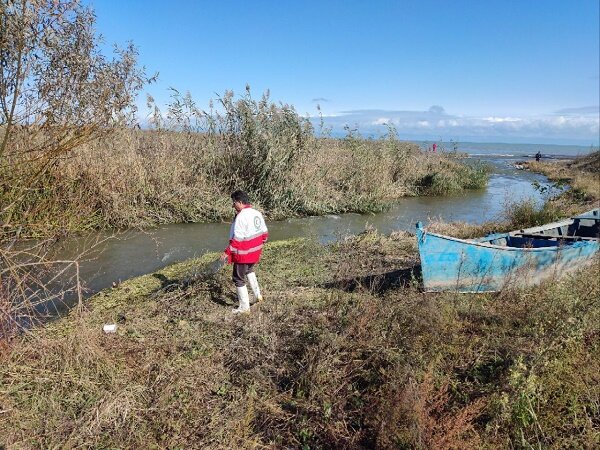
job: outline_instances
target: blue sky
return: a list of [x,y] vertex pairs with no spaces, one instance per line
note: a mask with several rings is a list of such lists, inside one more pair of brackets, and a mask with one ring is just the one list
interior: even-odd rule
[[150,73],[159,72],[159,82],[146,88],[161,104],[168,100],[168,87],[190,92],[200,106],[229,89],[240,95],[248,83],[256,97],[269,88],[273,100],[294,105],[300,114],[316,116],[319,103],[327,123],[340,132],[345,124],[356,126],[364,134],[376,134],[384,130],[383,123],[393,123],[402,138],[411,139],[433,139],[475,141],[599,144],[599,0],[529,0],[441,1],[425,0],[381,1],[281,1],[86,0],[97,12],[97,28],[108,44],[132,41],[139,47],[140,61]]

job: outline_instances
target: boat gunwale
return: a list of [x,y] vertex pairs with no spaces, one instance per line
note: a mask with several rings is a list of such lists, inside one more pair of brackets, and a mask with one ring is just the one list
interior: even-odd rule
[[[479,242],[472,240],[462,239],[428,231],[422,227],[417,229],[424,235],[432,235],[439,238],[457,242],[467,245],[473,245],[489,249],[494,249],[506,251],[533,252],[542,252],[553,251],[557,252],[566,248],[578,248],[596,244],[600,244],[599,239],[591,240],[585,240],[567,243],[562,245],[545,247],[531,248],[504,246],[488,243],[490,242]],[[572,218],[548,224],[541,226],[522,229],[496,235],[493,239],[511,236],[517,237],[513,233],[531,232],[535,230],[547,230],[567,225],[569,225],[575,221]],[[419,248],[421,245],[421,239],[418,239]],[[560,240],[560,235],[555,237]]]

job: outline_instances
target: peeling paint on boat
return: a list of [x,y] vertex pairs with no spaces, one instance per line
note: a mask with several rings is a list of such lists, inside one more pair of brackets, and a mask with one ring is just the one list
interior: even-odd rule
[[548,279],[556,278],[590,263],[600,248],[598,237],[599,210],[597,209],[564,221],[509,233],[490,235],[484,238],[465,240],[428,232],[423,227],[421,223],[417,224],[417,240],[421,261],[424,290],[429,291],[482,292],[499,291],[509,287],[517,287],[534,285]]

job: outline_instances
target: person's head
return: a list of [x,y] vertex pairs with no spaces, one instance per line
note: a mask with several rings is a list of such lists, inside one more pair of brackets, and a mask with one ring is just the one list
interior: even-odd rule
[[247,193],[241,190],[236,190],[231,194],[231,198],[233,202],[233,206],[234,208],[237,212],[241,211],[244,207],[245,206],[250,204],[249,198]]

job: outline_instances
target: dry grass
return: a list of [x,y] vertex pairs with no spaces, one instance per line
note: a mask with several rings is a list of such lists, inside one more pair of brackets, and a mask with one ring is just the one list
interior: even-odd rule
[[[316,215],[347,212],[374,212],[383,210],[389,201],[407,195],[440,195],[465,188],[482,187],[487,179],[484,169],[471,169],[446,156],[423,153],[413,144],[383,141],[316,139],[308,137],[300,154],[288,165],[268,172],[273,179],[258,189],[253,179],[256,173],[248,174],[234,167],[255,157],[243,153],[231,155],[227,158],[237,160],[228,169],[220,159],[225,151],[202,135],[165,132],[139,132],[127,131],[81,149],[76,157],[63,161],[55,174],[26,206],[38,214],[30,214],[32,229],[59,226],[54,217],[71,217],[71,230],[107,226],[118,228],[148,226],[165,223],[213,221],[230,216],[228,194],[235,185],[249,190],[256,202],[273,219],[296,215]],[[285,158],[288,149],[276,148],[277,158]],[[482,178],[478,181],[469,181],[476,172]]]
[[600,150],[586,156],[577,158],[570,161],[538,162],[528,162],[526,165],[528,169],[545,175],[551,180],[561,185],[568,184],[570,188],[566,195],[568,198],[566,203],[562,202],[563,205],[575,203],[582,205],[593,205],[597,206],[600,199]]
[[[91,299],[88,309],[23,336],[4,352],[0,373],[0,435],[7,447],[236,448],[417,448],[593,447],[599,441],[600,367],[596,356],[600,349],[599,264],[590,271],[533,289],[482,295],[428,294],[419,292],[414,237],[401,232],[389,238],[368,232],[325,248],[305,240],[269,243],[258,273],[266,299],[246,317],[233,318],[229,312],[235,301],[228,270],[211,274],[203,271],[217,255],[210,255],[126,282]],[[120,324],[117,335],[103,335],[101,326],[109,321]]]
[[[117,228],[144,227],[167,223],[219,221],[230,216],[229,193],[238,188],[247,190],[253,200],[272,219],[302,215],[317,215],[348,212],[378,212],[387,207],[390,201],[404,196],[421,195],[440,195],[465,189],[482,188],[488,180],[486,167],[466,165],[451,154],[422,153],[415,144],[399,141],[394,134],[379,140],[369,140],[351,135],[344,139],[316,138],[308,121],[298,116],[291,107],[271,105],[268,100],[258,102],[245,97],[236,102],[228,103],[233,119],[220,118],[219,131],[122,130],[81,146],[54,165],[27,189],[27,193],[11,211],[11,218],[0,217],[5,223],[0,238],[9,236],[34,237],[56,232],[80,231],[108,227]],[[0,204],[10,203],[12,194],[20,195],[19,184],[28,177],[28,165],[13,161],[11,165],[21,168],[9,176],[0,172],[0,185],[4,192]]]
[[504,232],[516,229],[538,226],[581,213],[600,206],[600,152],[596,152],[586,156],[570,161],[535,162],[534,161],[523,163],[528,169],[545,175],[559,187],[569,187],[565,191],[554,197],[548,198],[546,202],[540,203],[531,199],[513,202],[509,201],[505,204],[501,220],[492,221],[481,225],[455,222],[450,224],[442,221],[429,223],[428,229],[435,232],[451,235],[460,238],[474,238],[491,233]]

